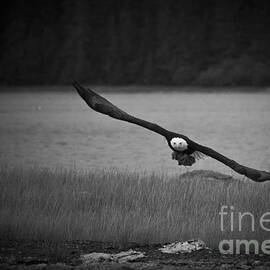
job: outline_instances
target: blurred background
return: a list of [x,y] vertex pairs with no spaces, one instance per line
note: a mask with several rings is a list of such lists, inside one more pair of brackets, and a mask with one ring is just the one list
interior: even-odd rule
[[203,1],[191,0],[150,0],[144,1],[122,0],[77,1],[67,0],[50,1],[44,0],[36,1],[10,0],[1,7],[0,46],[0,85],[42,85],[69,84],[74,79],[90,84],[125,85],[129,84],[223,86],[263,86],[270,84],[270,5],[268,0]]
[[71,86],[72,80],[78,80],[85,86],[91,86],[121,108],[138,117],[157,123],[170,130],[184,134],[197,141],[213,148],[243,164],[265,170],[269,169],[270,105],[269,85],[270,81],[270,1],[238,0],[234,1],[156,0],[139,1],[123,0],[110,0],[88,1],[84,0],[34,1],[10,0],[1,8],[0,77],[0,163],[12,166],[29,166],[77,168],[87,169],[111,167],[179,173],[194,169],[208,169],[233,174],[227,167],[209,158],[196,163],[192,168],[179,167],[176,162],[171,160],[171,151],[162,137],[139,127],[111,119],[90,110]]

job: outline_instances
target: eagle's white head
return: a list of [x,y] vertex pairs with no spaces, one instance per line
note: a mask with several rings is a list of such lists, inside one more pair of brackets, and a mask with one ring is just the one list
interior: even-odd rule
[[186,150],[188,147],[188,143],[183,138],[175,137],[171,139],[170,143],[173,149],[175,149],[177,151],[181,151],[181,152]]

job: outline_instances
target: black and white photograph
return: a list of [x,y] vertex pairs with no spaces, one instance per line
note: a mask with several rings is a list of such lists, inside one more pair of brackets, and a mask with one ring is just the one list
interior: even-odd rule
[[12,0],[3,2],[0,12],[0,257],[0,269],[15,270],[155,270],[170,270],[187,269],[210,270],[245,269],[270,270],[270,2],[265,0],[61,0]]

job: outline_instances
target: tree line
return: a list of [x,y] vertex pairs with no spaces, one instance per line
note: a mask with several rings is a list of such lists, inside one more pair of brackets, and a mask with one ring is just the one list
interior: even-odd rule
[[12,0],[1,11],[1,23],[0,83],[9,85],[30,84],[68,84],[74,79],[91,84],[106,84],[193,85],[221,86],[242,85],[268,85],[270,81],[270,8],[267,0],[237,0],[233,1],[195,0],[148,0],[144,1],[124,0],[110,0],[90,1],[84,0],[32,1]]

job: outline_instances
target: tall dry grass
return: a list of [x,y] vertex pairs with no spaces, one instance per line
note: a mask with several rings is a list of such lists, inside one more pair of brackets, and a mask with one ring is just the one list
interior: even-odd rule
[[[193,238],[201,238],[211,247],[216,247],[221,239],[233,238],[238,239],[254,239],[261,241],[269,237],[269,232],[259,229],[259,217],[265,212],[270,211],[270,185],[266,183],[260,184],[232,179],[223,179],[222,175],[215,173],[201,171],[172,176],[161,174],[112,170],[99,170],[87,172],[59,169],[52,170],[35,168],[31,169],[10,169],[3,166],[0,171],[0,238],[23,239],[69,240],[82,239],[103,241],[126,242],[133,241],[142,243],[157,242],[168,242]],[[249,219],[244,220],[242,231],[238,232],[237,225],[232,233],[229,229],[229,216],[225,217],[226,231],[221,233],[219,212],[221,205],[235,206],[235,213],[249,211],[255,215],[255,232],[251,232]]]

